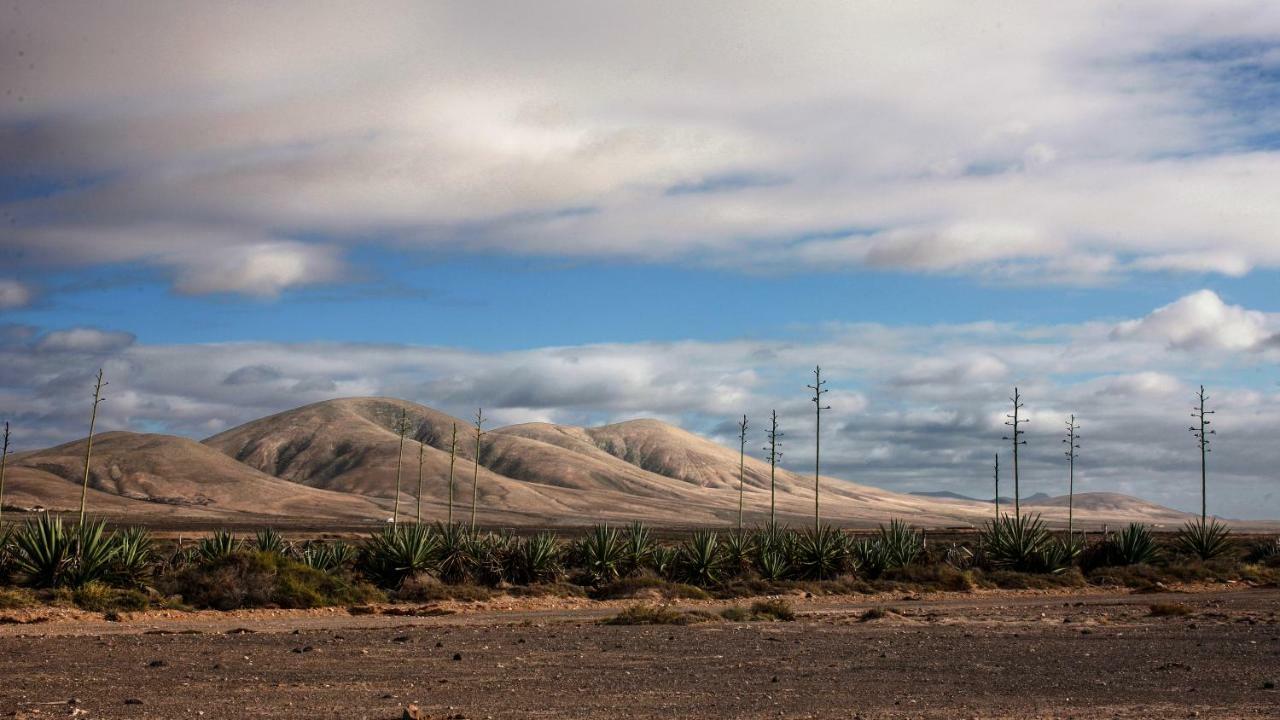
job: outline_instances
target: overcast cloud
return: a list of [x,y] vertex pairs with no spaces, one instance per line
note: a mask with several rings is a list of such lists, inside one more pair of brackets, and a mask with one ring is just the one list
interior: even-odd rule
[[[273,296],[288,288],[340,280],[350,269],[353,247],[367,242],[537,255],[691,261],[733,268],[872,267],[1059,283],[1095,283],[1142,272],[1206,272],[1232,276],[1280,265],[1276,97],[1280,96],[1280,5],[1261,1],[1205,3],[677,3],[380,3],[376,10],[342,3],[265,4],[20,3],[0,10],[5,31],[0,69],[0,164],[49,187],[3,204],[0,247],[7,269],[136,262],[166,272],[177,292]],[[27,303],[23,289],[5,281],[0,304]]]

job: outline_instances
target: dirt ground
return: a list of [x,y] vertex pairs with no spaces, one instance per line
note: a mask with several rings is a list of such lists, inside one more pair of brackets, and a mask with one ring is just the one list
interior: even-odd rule
[[[421,616],[348,614],[345,610],[233,613],[148,613],[113,622],[85,613],[0,613],[0,671],[0,717],[169,718],[364,718],[394,720],[413,701],[431,718],[1245,718],[1280,718],[1280,589],[1222,589],[1149,595],[1093,591],[792,599],[800,618],[790,623],[710,622],[686,626],[600,626],[624,604],[526,600],[420,608]],[[1172,615],[1153,616],[1154,603],[1173,605]],[[872,606],[887,610],[881,619],[861,619]],[[699,604],[706,611],[728,605],[723,603]]]

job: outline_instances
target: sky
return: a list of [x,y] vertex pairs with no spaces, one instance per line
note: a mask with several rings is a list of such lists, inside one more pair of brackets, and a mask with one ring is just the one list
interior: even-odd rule
[[467,417],[480,405],[501,424],[540,420],[584,425],[655,416],[732,445],[741,414],[750,417],[750,450],[761,451],[766,415],[779,411],[787,467],[812,470],[814,365],[830,383],[822,434],[824,473],[889,489],[990,495],[993,454],[1010,454],[1003,423],[1016,385],[1030,415],[1021,482],[1025,492],[1066,492],[1065,421],[1074,412],[1082,429],[1077,489],[1132,493],[1181,509],[1199,509],[1199,452],[1188,428],[1196,389],[1208,385],[1215,422],[1208,508],[1228,518],[1280,518],[1280,84],[1280,6],[1270,2],[390,3],[77,3],[4,1],[0,16],[0,410],[20,451],[83,437],[96,369],[109,381],[99,427],[204,437],[263,415],[336,396],[393,395]]

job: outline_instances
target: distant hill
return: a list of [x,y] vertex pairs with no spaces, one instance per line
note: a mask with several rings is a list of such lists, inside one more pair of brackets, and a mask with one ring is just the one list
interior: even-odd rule
[[[638,419],[594,428],[538,423],[516,425],[485,432],[477,459],[474,429],[470,423],[418,404],[392,398],[343,398],[309,405],[255,420],[199,442],[169,436],[110,432],[96,437],[91,479],[95,507],[112,512],[206,516],[247,515],[383,520],[396,497],[396,470],[401,441],[394,427],[402,412],[408,423],[401,462],[400,511],[408,518],[416,511],[419,471],[421,467],[423,514],[431,520],[444,518],[448,502],[449,451],[456,425],[458,442],[454,470],[454,519],[467,519],[474,486],[480,522],[510,525],[580,525],[636,519],[667,526],[729,526],[736,523],[739,503],[739,452],[677,427],[651,419]],[[978,525],[990,515],[990,502],[948,492],[903,494],[824,476],[821,499],[823,521],[869,528],[895,517],[926,527]],[[14,457],[14,488],[5,503],[65,507],[77,503],[82,441]],[[1081,525],[1138,521],[1160,523],[1181,522],[1186,515],[1123,495],[1083,494],[1076,497],[1076,518]],[[813,477],[777,469],[775,486],[778,521],[795,525],[813,522]],[[759,524],[769,519],[769,464],[748,455],[742,465],[742,505],[747,524]],[[1036,494],[1023,500],[1052,523],[1065,520],[1065,501]]]

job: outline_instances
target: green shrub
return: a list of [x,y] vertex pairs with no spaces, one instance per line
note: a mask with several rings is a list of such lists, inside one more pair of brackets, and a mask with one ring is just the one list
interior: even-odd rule
[[691,538],[680,546],[679,555],[680,574],[691,584],[707,587],[716,584],[719,580],[724,561],[722,547],[715,532],[702,530],[694,532]]
[[629,574],[642,571],[650,561],[654,547],[649,529],[643,522],[635,521],[629,527],[624,537],[624,546],[621,572]]
[[88,611],[101,612],[113,611],[118,612],[141,611],[151,606],[148,594],[135,589],[118,589],[98,581],[90,581],[71,591],[70,600],[75,606]]
[[241,544],[229,530],[218,530],[208,537],[197,541],[195,556],[202,562],[213,562],[230,556],[239,551]]
[[1125,565],[1150,564],[1160,557],[1159,548],[1151,531],[1140,523],[1132,523],[1104,543],[1104,556],[1108,565]]
[[142,586],[150,576],[153,568],[154,552],[154,541],[149,531],[140,527],[131,527],[116,532],[113,536],[115,550],[110,575],[113,582],[127,586]]
[[1226,555],[1231,549],[1230,529],[1215,518],[1207,521],[1200,519],[1188,522],[1174,535],[1174,547],[1182,553],[1207,561]]
[[576,556],[591,582],[595,584],[608,583],[619,577],[624,567],[627,549],[619,532],[608,525],[596,525],[578,543]]
[[794,565],[804,578],[820,580],[829,579],[845,571],[849,557],[847,540],[843,533],[838,529],[828,525],[824,525],[814,529],[806,529],[799,537],[795,546]]
[[238,552],[185,568],[174,575],[161,578],[159,583],[164,593],[180,595],[185,603],[197,607],[224,610],[259,607],[306,608],[339,605],[358,605],[385,599],[376,589],[366,584],[320,571],[293,560],[272,553]]
[[358,566],[362,573],[378,586],[391,589],[397,588],[408,577],[434,568],[440,546],[440,538],[427,526],[416,524],[407,524],[382,528],[371,535],[365,542],[359,554]]
[[286,554],[287,546],[286,542],[281,534],[272,528],[269,527],[258,530],[255,534],[253,545],[256,550],[260,552],[276,553],[282,555]]
[[914,563],[924,550],[924,541],[922,533],[912,530],[908,524],[898,519],[892,519],[889,526],[879,525],[875,541],[879,544],[884,557],[884,565],[886,569],[902,568]]
[[1039,516],[1028,515],[1013,517],[1006,515],[994,520],[987,521],[980,533],[980,547],[985,561],[990,567],[1010,569],[1021,572],[1043,571],[1045,564],[1045,553],[1053,539]]

